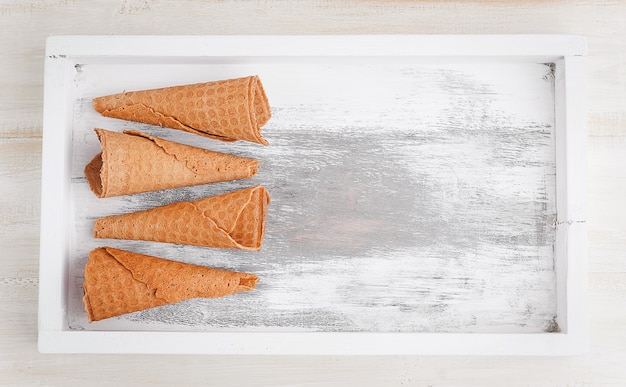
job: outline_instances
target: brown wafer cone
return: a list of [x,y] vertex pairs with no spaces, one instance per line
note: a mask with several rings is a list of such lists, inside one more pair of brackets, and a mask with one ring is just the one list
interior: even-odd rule
[[260,129],[271,117],[270,105],[258,75],[241,78],[147,90],[134,91],[100,97],[93,100],[93,107],[104,116],[182,130],[224,141],[244,140],[268,145],[267,141],[261,136]]
[[146,210],[126,214],[109,216],[96,220],[94,227],[94,237],[103,238],[141,240],[222,248],[233,248],[247,250],[257,250],[261,248],[265,227],[265,219],[270,198],[268,192],[260,185],[190,202],[178,202]]
[[258,280],[257,275],[230,271],[183,263],[108,247],[99,247],[90,252],[84,273],[85,278],[83,286],[85,292],[83,299],[89,322],[100,320],[167,304],[174,303],[193,298],[216,298],[254,289]]
[[100,198],[109,197],[224,181],[253,177],[258,171],[259,162],[253,159],[240,157],[168,141],[136,131],[127,130],[121,133],[96,128],[95,131],[101,143],[102,151],[85,167],[85,173],[91,189]]

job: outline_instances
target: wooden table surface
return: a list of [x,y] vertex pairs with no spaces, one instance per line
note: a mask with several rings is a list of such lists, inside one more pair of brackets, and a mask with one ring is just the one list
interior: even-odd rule
[[[626,1],[481,1],[477,2],[339,1],[251,1],[247,2],[122,0],[81,2],[70,0],[0,1],[1,46],[0,69],[0,252],[0,385],[127,385],[148,384],[156,386],[187,385],[244,385],[293,386],[363,385],[381,386],[404,385],[525,385],[569,386],[626,385],[626,207],[622,202],[626,187]],[[588,37],[589,216],[589,303],[590,347],[587,355],[571,357],[427,357],[247,356],[41,355],[37,350],[38,269],[44,45],[46,36],[61,34],[459,34],[581,34]]]

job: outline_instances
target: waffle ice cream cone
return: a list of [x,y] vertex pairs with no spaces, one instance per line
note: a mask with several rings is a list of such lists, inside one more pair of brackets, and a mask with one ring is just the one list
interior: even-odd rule
[[100,198],[109,197],[224,181],[253,177],[258,171],[259,162],[253,159],[235,156],[177,143],[155,137],[136,131],[126,131],[119,133],[97,128],[95,130],[101,143],[102,151],[85,167],[85,173],[91,189]]
[[260,129],[271,117],[270,105],[258,75],[248,77],[147,90],[134,91],[95,98],[93,102],[94,109],[105,116],[177,129],[225,141],[244,140],[268,145],[267,141],[261,136]]
[[183,263],[108,247],[99,247],[90,252],[84,273],[84,294],[83,301],[89,322],[91,322],[193,298],[217,298],[248,290],[254,289],[258,280],[257,275],[230,271]]
[[94,227],[94,237],[103,238],[141,240],[222,248],[232,248],[246,250],[260,250],[264,234],[266,213],[270,198],[268,193],[262,185],[248,188],[190,202],[178,202],[138,212],[109,216],[96,220]]

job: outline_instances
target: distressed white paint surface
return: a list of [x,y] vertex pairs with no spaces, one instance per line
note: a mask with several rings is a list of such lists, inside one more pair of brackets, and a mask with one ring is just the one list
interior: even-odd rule
[[[49,0],[3,2],[0,17],[5,33],[1,38],[4,55],[0,59],[1,86],[0,91],[0,187],[2,191],[0,229],[3,263],[0,267],[0,293],[3,297],[0,342],[2,383],[13,385],[49,385],[84,386],[86,380],[95,385],[126,385],[149,384],[156,386],[217,384],[268,386],[288,385],[325,386],[354,385],[368,386],[429,385],[499,386],[506,385],[578,386],[623,385],[626,378],[626,309],[622,308],[626,301],[626,217],[623,203],[626,181],[623,166],[626,162],[626,26],[623,22],[626,3],[615,1],[534,2],[492,1],[455,2],[301,1],[294,7],[292,1],[274,0],[259,2],[177,2],[118,0],[81,2]],[[50,34],[156,34],[164,32],[178,34],[419,33],[574,33],[588,36],[591,55],[588,59],[590,168],[589,217],[590,352],[577,357],[366,356],[263,356],[48,355],[37,353],[37,315],[41,126],[44,37]]]
[[[77,67],[74,81],[78,98],[74,107],[72,191],[74,218],[71,252],[68,322],[70,329],[197,330],[423,332],[469,332],[504,333],[541,332],[555,330],[556,294],[553,251],[555,218],[554,101],[552,70],[546,64],[523,61],[395,60],[362,60],[277,58],[270,63],[247,60],[238,63],[181,65],[163,64],[87,64]],[[178,260],[256,273],[262,278],[256,291],[216,300],[193,300],[87,325],[82,303],[82,272],[89,250],[104,244]],[[227,78],[259,73],[270,100],[274,116],[262,131],[271,144],[269,148],[247,143],[225,144],[178,131],[100,117],[91,107],[91,97],[123,91]],[[119,130],[132,127],[171,140],[259,159],[264,163],[257,177],[247,180],[98,200],[89,190],[81,169],[100,150],[93,127]],[[132,241],[96,240],[90,237],[95,217],[143,209],[180,200],[191,200],[255,184],[265,184],[273,198],[268,213],[266,238],[261,252],[246,252]]]

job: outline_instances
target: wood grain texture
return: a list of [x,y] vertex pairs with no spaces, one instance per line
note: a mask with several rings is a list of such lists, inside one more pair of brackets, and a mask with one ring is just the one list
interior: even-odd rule
[[[153,65],[82,64],[75,77],[78,100],[74,108],[72,181],[74,224],[70,301],[69,324],[72,329],[194,329],[273,329],[327,331],[418,332],[541,332],[551,329],[556,316],[556,288],[553,249],[556,222],[554,132],[554,86],[551,66],[532,62],[511,63],[488,60],[477,63],[377,61],[310,60],[282,59],[274,63],[259,63],[243,58],[242,63]],[[258,273],[262,280],[255,292],[219,300],[197,300],[137,313],[115,321],[86,325],[82,301],[82,271],[89,251],[105,243],[139,252]],[[151,88],[165,81],[187,83],[244,75],[248,70],[260,75],[273,108],[273,118],[262,131],[272,144],[266,148],[247,143],[223,144],[181,132],[100,117],[91,107],[91,98],[115,90]],[[82,168],[100,151],[93,126],[116,130],[134,128],[173,140],[258,159],[264,164],[254,179],[99,200],[89,191]],[[208,250],[204,248],[92,239],[93,218],[132,211],[177,201],[194,199],[256,184],[263,184],[272,195],[263,250],[258,253]]]
[[[626,6],[622,1],[478,2],[379,2],[259,1],[240,3],[227,2],[93,1],[86,4],[75,1],[0,1],[1,48],[0,67],[0,137],[2,141],[0,156],[0,240],[3,262],[0,266],[0,338],[0,385],[135,385],[139,382],[155,385],[193,384],[254,385],[475,385],[622,386],[626,379],[623,366],[626,362],[625,268],[623,258],[626,248],[623,196],[626,123]],[[588,35],[589,116],[590,150],[589,260],[591,347],[588,355],[572,358],[311,357],[118,356],[46,356],[36,353],[38,225],[40,149],[44,39],[51,34],[128,34],[205,34],[384,33],[564,33]]]

